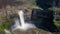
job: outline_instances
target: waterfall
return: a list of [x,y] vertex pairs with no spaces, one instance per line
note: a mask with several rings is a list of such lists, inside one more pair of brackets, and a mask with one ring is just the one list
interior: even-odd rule
[[22,27],[25,23],[24,18],[24,13],[21,9],[18,13],[19,17],[20,17],[21,25]]
[[27,30],[31,28],[34,28],[35,27],[34,24],[28,23],[27,24],[24,20],[24,14],[23,10],[20,10],[18,13],[20,20],[18,18],[14,18],[15,23],[13,27],[12,25],[12,29],[13,31],[17,29],[23,30]]

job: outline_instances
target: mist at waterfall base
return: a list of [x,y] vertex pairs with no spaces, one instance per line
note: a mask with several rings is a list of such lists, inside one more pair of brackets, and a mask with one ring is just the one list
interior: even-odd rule
[[[19,29],[23,31],[25,31],[31,28],[35,28],[35,25],[31,23],[27,23],[27,22],[25,22],[25,20],[24,20],[24,13],[23,10],[21,10],[18,12],[19,18],[14,18],[15,24],[12,26],[12,31]],[[20,19],[19,19],[20,18]]]

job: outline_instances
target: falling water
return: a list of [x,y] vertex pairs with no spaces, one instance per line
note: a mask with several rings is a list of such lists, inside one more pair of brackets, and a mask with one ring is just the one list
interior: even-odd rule
[[24,18],[24,13],[21,9],[18,13],[21,21],[21,25],[22,27],[25,23]]
[[12,30],[20,29],[21,30],[25,30],[36,27],[34,25],[30,23],[26,23],[24,20],[24,14],[23,10],[20,10],[18,13],[18,14],[20,18],[20,21],[18,18],[14,18],[15,23],[13,27],[12,26]]

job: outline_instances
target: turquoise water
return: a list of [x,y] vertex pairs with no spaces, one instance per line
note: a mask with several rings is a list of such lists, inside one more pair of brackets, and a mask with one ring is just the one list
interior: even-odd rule
[[10,31],[5,29],[4,32],[5,30],[5,34],[11,34]]
[[7,34],[11,34],[8,32],[4,33]]

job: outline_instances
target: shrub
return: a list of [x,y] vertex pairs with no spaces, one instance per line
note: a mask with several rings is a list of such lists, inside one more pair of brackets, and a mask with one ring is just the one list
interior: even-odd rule
[[60,26],[60,20],[58,21],[55,20],[54,23],[55,21],[55,25]]

